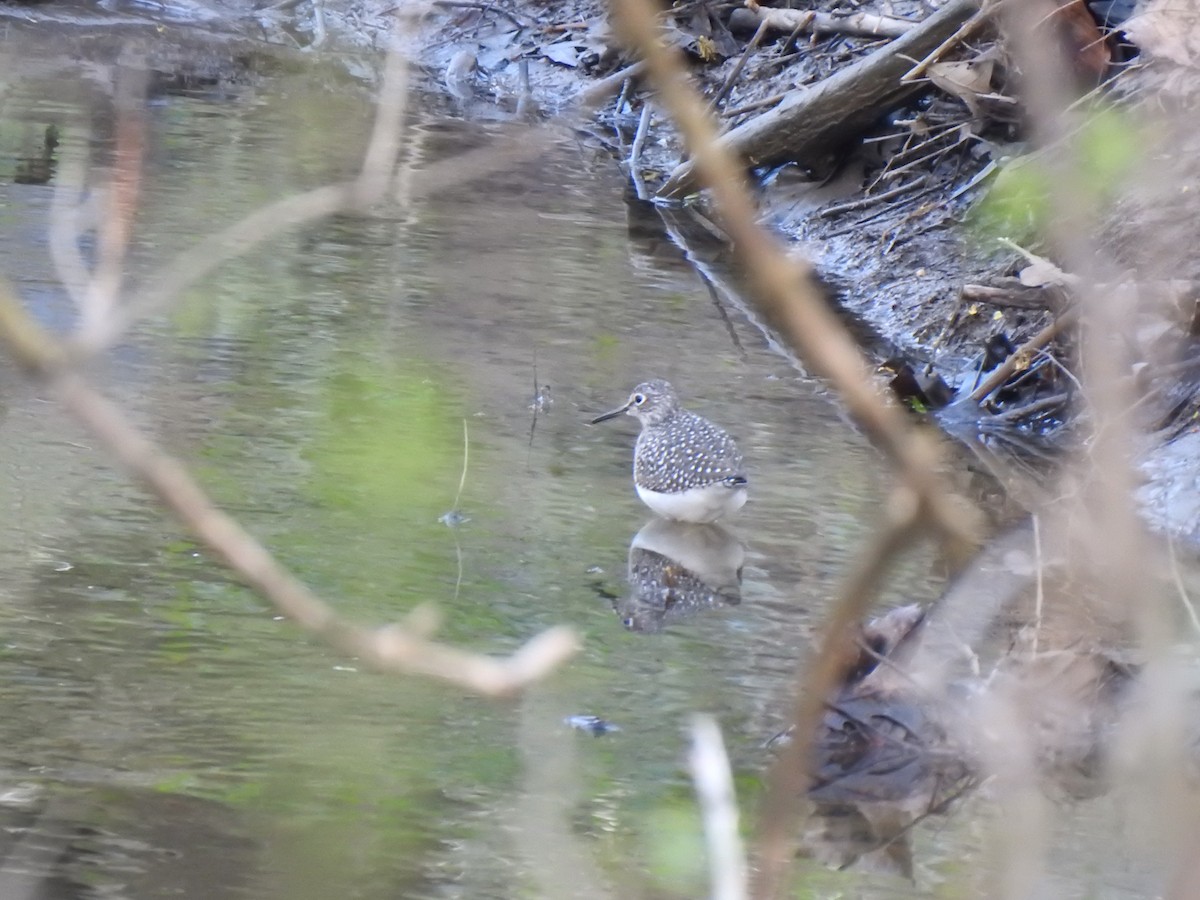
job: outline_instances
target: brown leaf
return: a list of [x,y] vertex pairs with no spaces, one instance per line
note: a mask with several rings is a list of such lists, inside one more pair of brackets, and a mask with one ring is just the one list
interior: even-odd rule
[[927,73],[931,82],[940,89],[962,100],[975,118],[980,116],[980,96],[990,93],[994,62],[990,58],[968,61],[936,62],[928,68]]
[[1091,13],[1082,0],[1058,0],[1059,7],[1050,17],[1057,27],[1057,33],[1069,55],[1071,65],[1081,75],[1086,75],[1098,81],[1104,77],[1112,60],[1110,48]]

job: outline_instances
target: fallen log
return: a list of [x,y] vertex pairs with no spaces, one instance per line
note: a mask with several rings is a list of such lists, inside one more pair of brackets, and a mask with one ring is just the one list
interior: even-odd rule
[[731,14],[729,25],[730,31],[754,31],[764,22],[769,30],[786,34],[798,30],[816,35],[837,34],[865,37],[895,38],[903,35],[919,24],[890,16],[884,16],[862,11],[850,14],[841,14],[759,6],[761,7],[736,9]]
[[[942,9],[893,42],[817,84],[795,92],[775,108],[726,133],[719,139],[750,166],[770,165],[819,159],[820,155],[855,138],[884,115],[896,108],[925,86],[900,81],[915,63],[938,47],[978,10],[978,0],[951,0]],[[657,196],[663,199],[679,199],[697,188],[694,162],[689,160],[677,166]]]

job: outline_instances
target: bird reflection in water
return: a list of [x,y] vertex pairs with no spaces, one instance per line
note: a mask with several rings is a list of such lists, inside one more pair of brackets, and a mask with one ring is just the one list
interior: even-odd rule
[[614,608],[628,629],[641,632],[658,632],[671,623],[683,620],[704,610],[739,604],[745,548],[733,533],[717,524],[697,524],[669,521],[654,517],[636,534],[631,543],[628,560],[629,593],[614,601]]

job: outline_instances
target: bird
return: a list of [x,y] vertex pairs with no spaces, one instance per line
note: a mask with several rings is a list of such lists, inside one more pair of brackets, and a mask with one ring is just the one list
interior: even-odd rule
[[738,511],[747,502],[748,490],[743,457],[734,440],[724,429],[707,419],[684,409],[674,388],[665,380],[650,380],[637,385],[624,405],[591,420],[592,426],[626,413],[637,418],[641,426],[634,453],[633,478],[637,495],[656,514],[669,520],[707,524]]

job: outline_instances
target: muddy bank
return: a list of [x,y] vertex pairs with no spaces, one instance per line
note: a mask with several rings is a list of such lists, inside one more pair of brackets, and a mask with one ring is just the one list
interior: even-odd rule
[[[838,15],[832,5],[816,18],[718,3],[681,3],[665,15],[665,39],[680,49],[719,120],[725,141],[751,165],[763,217],[793,242],[834,290],[836,301],[882,339],[872,349],[903,399],[925,412],[953,402],[945,420],[953,431],[1045,450],[1067,441],[1081,406],[1076,338],[1076,276],[1054,264],[1078,240],[1050,230],[1045,205],[1054,191],[1036,175],[1035,124],[1020,102],[1021,48],[1010,47],[971,2],[949,2],[933,14],[917,3],[861,8],[866,19]],[[1105,113],[1083,118],[1078,165],[1079,214],[1104,226],[1082,242],[1101,291],[1120,294],[1132,308],[1122,348],[1139,426],[1152,434],[1144,451],[1147,513],[1157,525],[1196,539],[1196,516],[1167,510],[1192,507],[1167,498],[1196,483],[1186,453],[1173,449],[1195,412],[1195,342],[1197,263],[1188,249],[1197,244],[1191,118],[1180,114],[1192,104],[1158,28],[1124,26],[1067,3],[1043,34],[1070,83],[1070,96]],[[600,6],[580,4],[550,12],[529,3],[512,20],[491,10],[447,8],[439,27],[451,44],[427,44],[420,58],[451,88],[498,103],[523,89],[609,147],[644,202],[682,204],[684,219],[694,211],[713,219],[673,125],[616,41]],[[572,76],[588,108],[561,108],[550,97]],[[455,85],[466,58],[477,59],[481,70]],[[919,60],[921,79],[908,74]],[[522,84],[515,60],[526,66]]]

